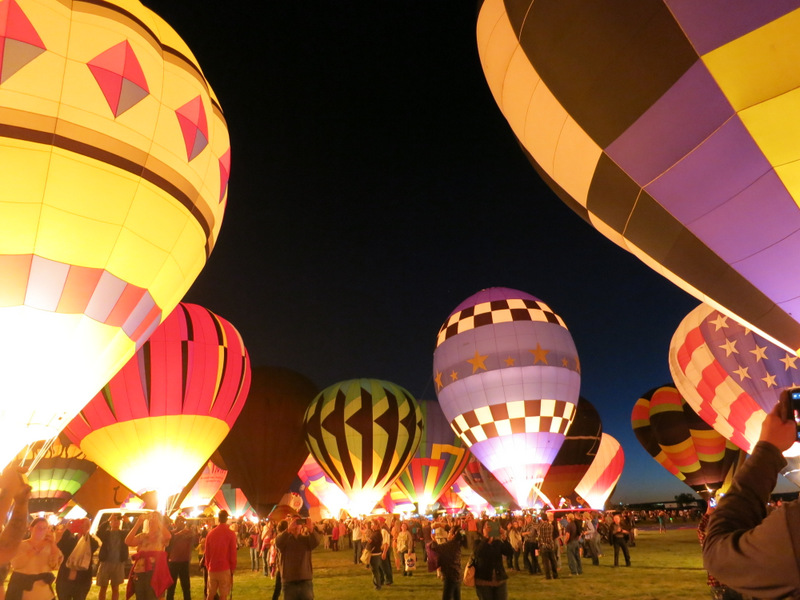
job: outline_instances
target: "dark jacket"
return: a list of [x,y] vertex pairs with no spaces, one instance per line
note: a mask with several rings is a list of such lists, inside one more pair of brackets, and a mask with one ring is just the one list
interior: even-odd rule
[[453,539],[441,544],[434,541],[430,543],[430,551],[436,555],[436,562],[441,571],[444,578],[453,581],[460,581],[462,576],[461,567],[461,548],[466,546],[466,536],[459,533]]
[[766,442],[759,442],[743,466],[737,471],[730,489],[709,519],[703,550],[704,565],[709,574],[741,593],[764,599],[789,597],[800,598],[800,501],[787,502],[767,515],[766,504],[776,484],[779,471],[786,465],[786,461],[775,446]]
[[485,539],[480,539],[476,541],[472,557],[475,565],[475,575],[476,585],[495,585],[503,582],[507,580],[509,576],[505,573],[503,556],[513,557],[515,551],[507,540],[492,539],[490,542]]
[[[98,531],[97,536],[102,543],[98,557],[99,562],[126,562],[129,556],[129,548],[125,543],[126,531],[105,529]],[[117,538],[117,545],[118,549],[117,556],[110,556],[112,543],[110,543],[113,538]]]
[[313,572],[311,558],[313,549],[321,543],[322,535],[314,529],[310,534],[294,536],[287,531],[280,534],[276,537],[274,544],[280,552],[279,566],[283,584],[299,581],[311,580]]
[[[70,571],[66,564],[79,539],[79,536],[66,530],[57,544],[64,557],[56,576],[56,583],[68,580]],[[80,585],[90,587],[92,582],[92,570],[90,561],[90,567],[86,570],[76,572],[75,582]],[[89,536],[91,550],[94,558],[94,554],[97,550],[99,546],[98,542],[93,536]]]

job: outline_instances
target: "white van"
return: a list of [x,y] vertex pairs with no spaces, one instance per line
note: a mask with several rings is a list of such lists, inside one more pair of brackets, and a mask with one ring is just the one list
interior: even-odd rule
[[152,512],[151,510],[141,509],[128,509],[114,508],[112,509],[103,509],[99,510],[92,521],[90,528],[90,533],[96,536],[99,527],[109,519],[112,514],[116,514],[120,516],[122,520],[122,531],[129,531],[132,527],[139,515]]

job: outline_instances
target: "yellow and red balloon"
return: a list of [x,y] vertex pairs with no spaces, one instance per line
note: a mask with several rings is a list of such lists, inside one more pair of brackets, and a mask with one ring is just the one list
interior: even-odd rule
[[239,333],[230,323],[201,306],[181,302],[131,359],[67,426],[65,433],[95,462],[111,475],[137,493],[156,491],[161,501],[182,489],[203,466],[225,437],[241,411],[250,385],[250,367],[248,355]]
[[181,299],[204,265],[217,240],[226,204],[230,157],[229,135],[220,105],[189,48],[166,22],[136,1],[113,0],[97,4],[51,0],[0,0],[0,249],[0,461],[4,464],[30,441],[52,438],[136,351]]

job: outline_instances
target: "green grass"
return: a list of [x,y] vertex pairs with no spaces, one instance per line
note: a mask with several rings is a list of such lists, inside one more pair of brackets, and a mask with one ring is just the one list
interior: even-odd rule
[[[565,555],[561,557],[563,566],[558,580],[545,580],[543,576],[510,572],[509,599],[541,597],[549,600],[604,599],[673,600],[709,597],[696,532],[693,528],[669,530],[665,535],[650,531],[641,531],[635,547],[631,548],[632,567],[613,568],[613,551],[610,546],[602,545],[604,556],[600,558],[600,566],[593,566],[590,560],[583,563],[584,575],[570,578]],[[313,555],[315,596],[319,600],[368,600],[379,598],[397,600],[438,600],[441,596],[441,583],[434,574],[428,574],[422,562],[411,579],[395,573],[394,584],[379,591],[373,590],[370,571],[364,567],[353,565],[351,549],[334,552],[318,548]],[[248,550],[242,549],[239,554],[239,567],[234,578],[234,600],[267,600],[271,598],[274,582],[260,573],[251,573]],[[192,600],[202,600],[202,581],[194,568],[192,580]],[[476,598],[474,589],[462,587],[462,596],[466,599]],[[97,600],[97,589],[95,585],[89,595],[89,600]],[[182,600],[179,588],[175,597]]]

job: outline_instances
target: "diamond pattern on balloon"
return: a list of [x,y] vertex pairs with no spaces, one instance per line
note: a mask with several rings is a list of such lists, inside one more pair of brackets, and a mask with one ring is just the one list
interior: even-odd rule
[[230,170],[231,151],[230,148],[219,158],[220,180],[220,191],[219,202],[221,203],[227,192]]
[[200,96],[199,95],[192,100],[175,110],[184,139],[188,160],[190,161],[203,151],[208,144],[208,125],[205,110]]
[[118,117],[146,97],[150,92],[140,64],[129,42],[125,40],[103,52],[87,63],[105,98],[114,116]]
[[46,50],[43,42],[35,29],[15,0],[7,0],[0,3],[0,84],[4,83],[6,80]]

